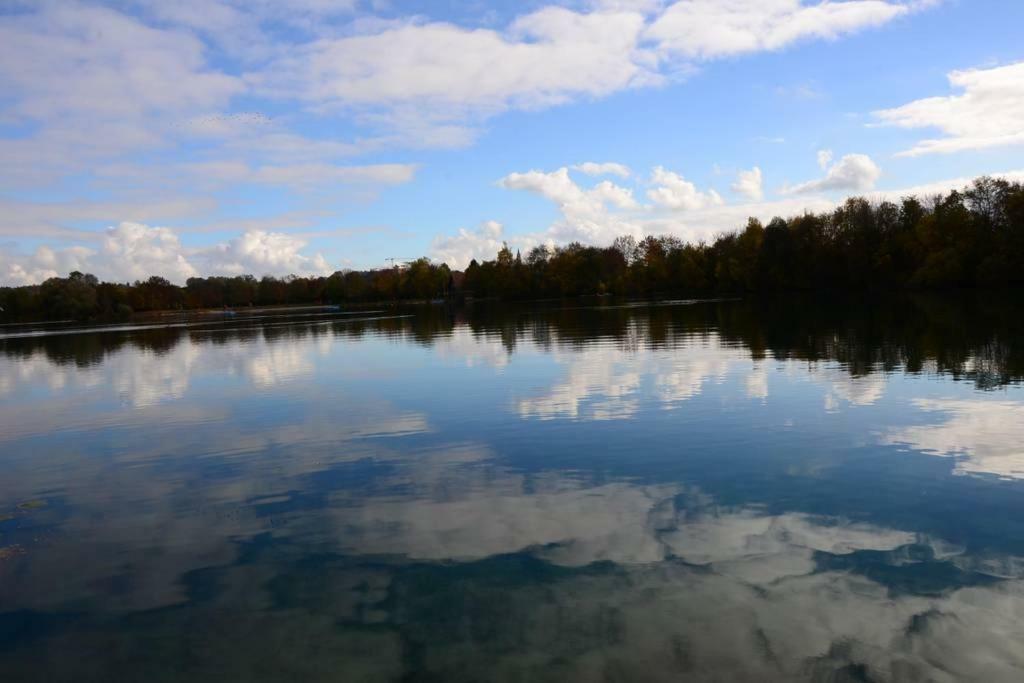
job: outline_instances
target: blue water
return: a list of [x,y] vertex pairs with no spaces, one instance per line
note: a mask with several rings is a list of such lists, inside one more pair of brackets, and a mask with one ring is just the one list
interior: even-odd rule
[[1024,343],[1017,301],[916,299],[869,303],[719,302],[413,310],[232,319],[191,326],[0,331],[0,681],[789,681],[1021,681],[1024,677]]

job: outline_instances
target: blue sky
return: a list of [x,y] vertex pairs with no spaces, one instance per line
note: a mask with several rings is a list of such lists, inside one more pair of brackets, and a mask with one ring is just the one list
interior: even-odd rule
[[123,281],[159,274],[176,281],[211,273],[307,274],[384,265],[385,259],[427,256],[461,267],[471,258],[491,257],[503,240],[518,248],[578,241],[607,245],[616,235],[673,234],[688,240],[708,239],[758,218],[827,209],[853,193],[884,199],[913,190],[932,193],[984,173],[1024,178],[1024,44],[1020,40],[1024,3],[966,0],[611,0],[517,3],[221,0],[121,0],[112,2],[6,2],[0,16],[0,284],[24,284],[76,269]]

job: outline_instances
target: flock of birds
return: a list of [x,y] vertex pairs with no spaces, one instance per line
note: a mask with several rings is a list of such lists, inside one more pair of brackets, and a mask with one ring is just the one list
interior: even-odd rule
[[225,124],[256,125],[267,125],[273,122],[273,117],[260,112],[239,112],[232,113],[215,114],[193,118],[174,124],[174,128],[200,129],[213,127]]

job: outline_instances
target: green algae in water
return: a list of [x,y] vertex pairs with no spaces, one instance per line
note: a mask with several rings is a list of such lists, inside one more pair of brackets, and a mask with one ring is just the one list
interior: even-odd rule
[[47,505],[46,501],[38,499],[20,503],[17,507],[21,510],[31,510],[41,508]]

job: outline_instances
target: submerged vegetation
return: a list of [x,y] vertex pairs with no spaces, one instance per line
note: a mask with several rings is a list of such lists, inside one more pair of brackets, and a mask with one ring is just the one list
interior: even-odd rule
[[143,311],[294,304],[423,300],[467,295],[508,299],[524,299],[606,294],[637,297],[790,291],[863,290],[1024,285],[1024,185],[984,176],[965,189],[931,197],[906,197],[897,202],[851,198],[831,212],[773,219],[766,225],[751,217],[743,230],[720,236],[712,243],[685,243],[674,237],[621,237],[605,248],[574,243],[558,247],[537,246],[524,255],[503,247],[494,260],[470,263],[464,274],[422,258],[400,268],[337,272],[328,277],[224,277],[190,278],[183,288],[157,276],[133,283],[101,283],[92,275],[76,273],[32,286],[0,288],[0,305],[8,319],[44,318],[61,319],[116,318]]

